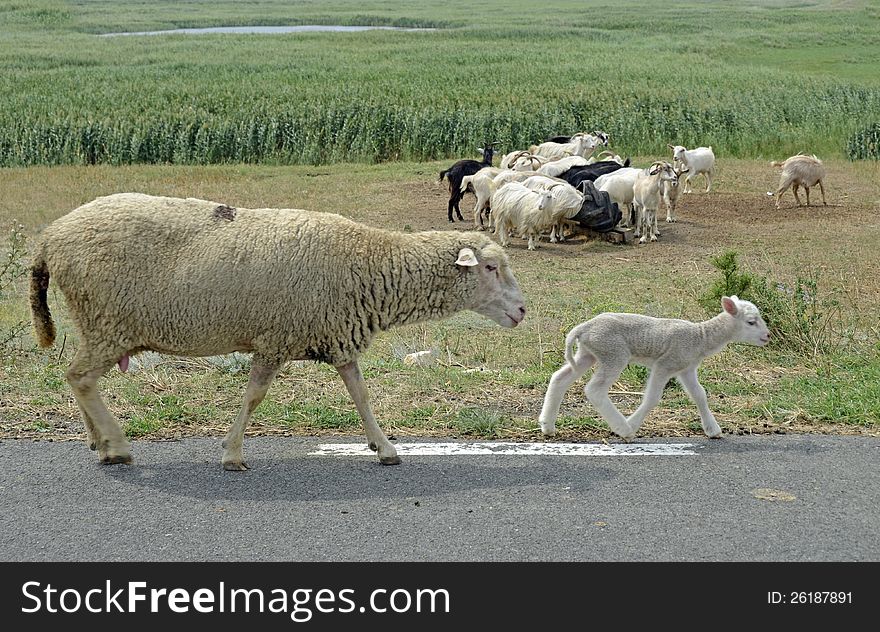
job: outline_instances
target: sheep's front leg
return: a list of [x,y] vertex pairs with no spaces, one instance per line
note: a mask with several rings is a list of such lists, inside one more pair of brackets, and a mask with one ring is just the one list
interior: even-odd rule
[[349,393],[353,400],[361,418],[370,449],[378,452],[380,462],[384,465],[395,465],[401,462],[395,448],[389,441],[377,423],[373,415],[366,386],[356,361],[349,363],[336,368],[343,380]]
[[230,428],[222,444],[224,451],[222,462],[223,468],[228,471],[244,471],[250,468],[243,460],[242,448],[244,433],[252,413],[264,398],[271,383],[279,370],[279,366],[262,362],[253,358],[248,384],[246,388],[243,405],[236,420]]
[[722,434],[722,430],[709,409],[705,390],[699,382],[696,367],[679,375],[677,379],[682,385],[687,393],[697,406],[700,414],[702,426],[707,436],[711,438],[720,438]]
[[[580,363],[573,366],[567,363],[554,373],[548,386],[539,420],[542,433],[547,436],[555,436],[556,429],[555,424],[563,396],[573,383],[583,375],[595,363],[595,358],[591,354],[586,354]],[[576,362],[582,359],[576,356]]]
[[637,409],[627,420],[627,422],[632,430],[633,434],[637,432],[647,415],[659,402],[665,385],[671,377],[669,373],[655,366],[650,371],[642,401]]

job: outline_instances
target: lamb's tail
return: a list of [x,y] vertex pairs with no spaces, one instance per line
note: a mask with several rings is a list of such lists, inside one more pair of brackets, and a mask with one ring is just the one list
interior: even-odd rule
[[[576,356],[581,349],[581,346],[579,338],[584,333],[588,323],[581,323],[581,324],[573,328],[566,337],[564,353],[567,363],[573,367],[577,366]],[[574,347],[577,343],[578,348],[576,351]]]
[[33,324],[39,346],[46,348],[51,347],[56,337],[56,332],[47,301],[47,293],[50,275],[45,261],[42,255],[37,255],[33,263],[31,271],[30,300]]

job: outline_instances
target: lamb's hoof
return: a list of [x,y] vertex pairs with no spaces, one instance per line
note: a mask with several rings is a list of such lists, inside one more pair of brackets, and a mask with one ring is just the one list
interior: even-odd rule
[[251,468],[243,461],[232,461],[228,462],[223,462],[223,466],[224,470],[229,471],[246,471]]
[[106,455],[101,458],[101,463],[105,465],[122,464],[130,464],[134,461],[130,454],[121,454],[117,455]]
[[380,457],[379,461],[383,465],[398,465],[402,462],[398,455],[387,457]]

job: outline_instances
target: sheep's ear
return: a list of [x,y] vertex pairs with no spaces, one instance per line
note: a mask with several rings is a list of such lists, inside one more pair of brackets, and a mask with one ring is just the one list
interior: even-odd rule
[[738,299],[735,295],[731,297],[723,297],[721,302],[723,307],[724,311],[733,316],[735,316],[738,314],[738,310],[737,303]]
[[456,265],[462,266],[471,267],[478,265],[478,261],[472,249],[468,248],[462,248],[459,253]]

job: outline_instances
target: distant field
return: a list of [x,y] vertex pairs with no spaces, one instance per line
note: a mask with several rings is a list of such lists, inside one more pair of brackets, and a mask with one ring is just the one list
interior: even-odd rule
[[[523,147],[550,134],[596,129],[608,131],[621,152],[644,155],[662,153],[667,143],[712,145],[720,157],[780,158],[802,150],[825,157],[845,157],[851,136],[880,120],[880,8],[872,2],[762,2],[754,6],[720,1],[645,3],[635,0],[478,3],[451,1],[438,4],[412,1],[318,2],[143,2],[132,0],[0,1],[0,166],[151,163],[201,164],[218,163],[319,164],[346,161],[418,161],[467,155],[486,140],[500,141],[503,150]],[[434,32],[317,33],[290,35],[216,35],[101,38],[98,33],[202,26],[308,23],[436,27]]]

